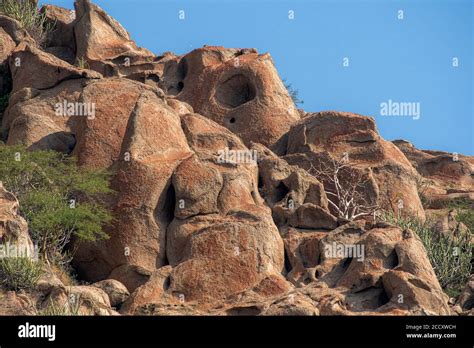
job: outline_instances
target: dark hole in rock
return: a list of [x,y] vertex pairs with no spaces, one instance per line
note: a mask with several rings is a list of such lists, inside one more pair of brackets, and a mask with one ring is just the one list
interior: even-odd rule
[[160,78],[159,75],[155,74],[149,74],[146,78],[147,81],[152,81],[157,83],[160,82]]
[[342,266],[344,269],[348,268],[353,259],[354,258],[346,258],[343,262]]
[[188,71],[188,64],[186,59],[182,59],[179,63],[177,69],[177,79],[182,81],[183,80],[186,78]]
[[163,284],[163,290],[166,291],[168,290],[171,284],[171,278],[169,275],[165,280]]
[[392,269],[398,266],[399,262],[398,256],[395,249],[393,249],[391,253],[389,255],[384,261],[384,267],[388,269]]
[[284,254],[284,264],[285,270],[287,273],[291,271],[292,267],[291,262],[290,262],[286,248],[285,247]]
[[261,189],[262,189],[264,185],[263,180],[263,178],[260,174],[258,177],[258,188]]
[[163,215],[165,218],[167,222],[171,222],[174,218],[175,207],[176,203],[176,196],[175,191],[173,185],[170,184],[170,185],[166,193],[164,206],[163,209]]
[[279,182],[281,183],[275,188],[274,194],[274,198],[275,202],[278,202],[284,199],[289,192],[288,188],[285,186],[283,182]]
[[177,89],[178,93],[182,91],[184,87],[184,84],[181,80],[177,85]]
[[228,121],[232,124],[234,124],[236,121],[237,120],[233,117]]
[[256,97],[256,90],[254,86],[248,78],[242,74],[238,74],[233,76],[226,80],[220,83],[216,88],[215,99],[222,105],[228,108],[234,108],[246,103],[252,100]]

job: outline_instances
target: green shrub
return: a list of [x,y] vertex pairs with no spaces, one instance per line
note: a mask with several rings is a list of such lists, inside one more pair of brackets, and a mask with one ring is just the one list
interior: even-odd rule
[[456,218],[457,222],[461,222],[468,227],[471,233],[474,233],[474,211],[471,207],[471,203],[465,199],[459,199],[461,200],[456,200],[450,203],[449,206],[450,209],[454,209],[456,212]]
[[79,311],[81,303],[79,298],[71,304],[71,301],[67,300],[63,304],[59,304],[54,302],[50,300],[50,301],[46,307],[38,312],[38,315],[47,316],[76,316],[80,314]]
[[36,42],[40,46],[44,44],[48,33],[54,29],[55,24],[50,24],[45,14],[40,12],[34,1],[26,0],[0,0],[0,13],[17,20]]
[[29,289],[34,287],[39,279],[43,272],[43,268],[41,262],[32,259],[28,257],[9,257],[7,258],[0,258],[0,281],[2,286],[7,289],[17,291],[23,289]]
[[29,223],[29,228],[32,239],[38,246],[40,255],[47,261],[66,262],[64,251],[72,236],[76,236],[79,240],[94,241],[109,237],[102,229],[103,225],[110,223],[112,219],[111,213],[106,209],[101,196],[112,192],[109,186],[110,173],[100,170],[89,170],[78,167],[74,159],[53,151],[27,151],[23,146],[7,146],[0,144],[0,179],[6,188],[19,198],[21,213]]
[[415,232],[420,238],[426,250],[429,259],[442,288],[451,296],[458,296],[465,286],[470,276],[471,272],[472,247],[470,243],[470,234],[465,234],[455,237],[438,233],[434,231],[432,222],[428,221],[424,223],[415,218],[404,218],[396,216],[393,214],[386,214],[383,219],[388,222],[396,225],[403,229],[409,229]]

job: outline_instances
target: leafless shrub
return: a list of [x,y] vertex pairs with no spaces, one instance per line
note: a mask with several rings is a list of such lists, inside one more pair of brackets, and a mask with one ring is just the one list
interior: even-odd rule
[[320,160],[317,166],[312,163],[309,172],[323,183],[330,207],[334,210],[339,217],[349,220],[353,220],[361,217],[373,215],[378,209],[378,205],[371,202],[366,193],[366,187],[370,180],[368,175],[365,171],[357,169],[345,158],[339,160],[331,159],[327,161]]

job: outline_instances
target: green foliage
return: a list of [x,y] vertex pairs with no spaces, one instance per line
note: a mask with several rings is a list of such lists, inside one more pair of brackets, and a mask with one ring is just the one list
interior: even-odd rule
[[38,312],[38,315],[45,316],[75,316],[79,315],[80,303],[81,305],[80,298],[72,303],[69,300],[62,304],[58,304],[50,300],[47,306],[42,310]]
[[82,69],[89,69],[90,67],[87,61],[84,57],[80,57],[76,58],[76,66]]
[[48,33],[54,29],[56,23],[50,23],[46,17],[45,13],[41,13],[37,7],[35,2],[30,0],[0,0],[0,13],[19,21],[23,28],[27,30],[30,35],[40,46],[44,44]]
[[456,210],[456,220],[462,223],[468,227],[471,233],[474,233],[474,211],[470,202],[465,199],[463,199],[452,201],[448,208]]
[[289,94],[296,106],[301,106],[299,105],[304,104],[304,101],[303,100],[299,98],[299,91],[296,89],[292,87],[292,84],[287,82],[286,79],[283,79],[283,83]]
[[35,286],[43,272],[43,268],[41,262],[32,259],[28,257],[5,257],[0,259],[0,282],[3,287],[9,290],[17,291],[23,289],[29,289]]
[[403,229],[409,229],[415,232],[420,238],[426,250],[429,259],[442,288],[451,296],[456,296],[461,292],[470,276],[471,272],[472,247],[470,243],[470,234],[464,234],[455,237],[450,235],[445,235],[434,231],[432,222],[428,221],[424,223],[414,218],[404,218],[396,216],[393,214],[386,214],[383,219],[388,222],[396,225]]
[[21,212],[28,222],[31,236],[34,242],[38,244],[40,254],[48,261],[64,262],[64,257],[62,253],[73,235],[81,240],[94,241],[107,238],[107,234],[102,229],[103,225],[111,222],[112,218],[111,214],[105,207],[101,199],[103,195],[111,192],[109,185],[109,173],[101,170],[89,170],[78,167],[74,159],[53,151],[27,151],[23,146],[6,146],[0,144],[0,179],[6,188],[17,196],[20,202]]

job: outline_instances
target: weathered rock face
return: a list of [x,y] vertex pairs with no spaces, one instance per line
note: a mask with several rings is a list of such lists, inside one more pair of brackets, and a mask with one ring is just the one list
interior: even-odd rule
[[220,162],[219,153],[229,148],[233,151],[248,151],[235,135],[201,116],[187,115],[182,118],[183,127],[189,143],[196,154],[182,163],[174,174],[173,183],[176,199],[175,218],[168,229],[167,244],[167,257],[170,265],[174,267],[170,275],[169,291],[174,294],[182,294],[186,300],[210,301],[223,299],[257,285],[267,277],[279,275],[283,268],[283,245],[272,219],[268,208],[264,206],[257,189],[257,168],[255,163],[238,163]]
[[409,142],[402,140],[397,140],[393,142],[406,156],[424,179],[422,183],[421,193],[428,208],[439,209],[444,207],[451,201],[457,199],[462,199],[474,203],[474,158],[471,156],[466,156],[438,151],[426,151],[417,149]]
[[31,37],[26,30],[22,28],[21,24],[17,21],[7,16],[0,14],[0,26],[13,40],[17,45],[21,42],[25,41],[32,45],[36,44],[34,40]]
[[295,227],[306,228],[312,228],[333,229],[337,227],[337,218],[331,214],[328,205],[328,200],[322,183],[303,169],[297,166],[291,166],[284,160],[280,158],[260,144],[253,144],[252,149],[257,152],[259,160],[259,170],[260,190],[265,198],[267,204],[272,208],[273,218],[279,227],[287,225]]
[[44,44],[46,51],[67,62],[73,65],[76,61],[76,47],[74,33],[75,15],[75,11],[66,9],[52,5],[43,5],[40,11],[45,15],[47,24],[54,28],[49,32]]
[[255,50],[247,49],[240,50],[217,47],[205,47],[193,51],[186,55],[169,61],[165,65],[163,76],[160,86],[169,94],[176,95],[178,99],[187,102],[193,107],[194,111],[211,119],[224,126],[236,134],[247,144],[251,141],[258,142],[268,146],[275,144],[291,125],[299,119],[299,114],[276,71],[269,54],[259,55]]
[[[165,261],[164,249],[166,228],[172,216],[170,183],[173,171],[180,162],[192,154],[181,129],[179,116],[161,99],[151,91],[145,91],[130,105],[129,114],[123,114],[127,109],[122,110],[122,114],[115,114],[120,121],[110,136],[101,137],[102,143],[97,147],[106,151],[94,152],[96,157],[82,157],[82,165],[102,165],[109,166],[113,163],[116,174],[111,187],[117,192],[117,196],[111,206],[117,219],[110,231],[111,239],[97,245],[88,244],[83,246],[76,256],[75,262],[78,268],[87,278],[95,280],[104,279],[114,268],[125,265],[131,267],[129,272],[134,273],[133,266],[138,266],[151,271],[163,265]],[[100,120],[107,120],[113,109],[106,109],[113,104],[104,103],[101,112],[96,115],[98,122],[90,122],[79,137],[77,151],[84,144],[86,153],[92,153],[94,144],[90,141],[81,141],[81,136],[87,137],[106,126]],[[117,279],[129,285],[132,280]],[[129,278],[134,276],[124,272],[122,277]],[[97,267],[89,267],[91,263]]]
[[77,49],[76,52],[77,57],[86,60],[92,69],[109,76],[111,75],[108,71],[113,70],[114,65],[123,65],[135,63],[145,60],[152,61],[154,56],[151,52],[145,49],[137,47],[135,43],[131,40],[127,31],[114,19],[99,7],[88,0],[78,0],[75,2],[76,18],[74,29]]
[[111,306],[116,307],[120,305],[125,302],[130,295],[127,289],[123,284],[116,280],[112,279],[108,279],[93,284],[93,286],[103,290],[108,296]]
[[61,82],[66,80],[84,78],[100,78],[101,75],[92,71],[77,68],[52,55],[46,53],[25,42],[23,42],[17,46],[10,59],[10,65],[13,81],[13,92],[17,91],[25,87],[34,88],[39,90],[48,89],[56,86]]
[[74,80],[65,81],[50,89],[42,91],[33,88],[25,87],[18,91],[13,93],[10,97],[9,105],[3,117],[2,128],[6,138],[8,145],[14,145],[23,144],[33,150],[43,150],[50,149],[65,153],[70,153],[74,148],[76,141],[74,137],[76,125],[80,117],[75,115],[70,116],[58,111],[58,104],[62,109],[64,105],[74,105],[78,103],[83,88],[87,83],[87,79],[72,79]]
[[[445,199],[474,195],[471,157],[461,156],[455,162],[445,153],[418,150],[405,142],[387,142],[378,135],[373,119],[345,112],[308,113],[296,109],[268,54],[259,55],[255,50],[204,47],[179,57],[170,52],[158,57],[136,45],[122,26],[89,0],[76,0],[75,12],[48,5],[42,9],[49,21],[56,23],[56,29],[48,35],[44,50],[37,48],[33,39],[15,21],[0,15],[0,67],[9,65],[0,76],[0,89],[10,89],[4,82],[11,77],[13,88],[2,122],[3,137],[7,145],[24,144],[31,150],[48,149],[74,155],[81,167],[111,170],[113,194],[103,198],[115,219],[105,230],[111,238],[95,243],[77,242],[73,265],[81,278],[93,285],[66,286],[54,276],[39,281],[34,299],[11,293],[0,299],[0,313],[29,314],[52,303],[85,314],[105,315],[128,314],[191,315],[381,315],[452,314],[421,243],[412,231],[377,222],[363,214],[353,222],[335,209],[334,184],[320,172],[336,161],[342,165],[340,183],[349,186],[354,178],[359,179],[352,194],[370,207],[425,218],[418,194],[420,175],[429,181],[430,196]],[[18,201],[0,185],[0,239],[32,248],[26,223],[18,214]],[[439,221],[439,232],[463,228],[448,217]],[[469,287],[458,303],[466,310],[473,306]],[[72,65],[78,58],[91,68],[85,70]]]
[[[358,182],[361,196],[366,205],[376,205],[387,210],[418,217],[424,220],[424,211],[417,190],[417,184],[418,174],[401,151],[391,143],[384,140],[378,135],[373,119],[355,114],[340,112],[320,112],[307,116],[291,128],[288,134],[288,144],[286,153],[283,157],[289,164],[298,166],[314,174],[331,166],[333,161],[345,161],[344,166],[348,167],[346,178],[350,179],[353,174],[360,175],[363,179]],[[330,183],[323,180],[327,188],[331,190]],[[353,185],[349,180],[345,185]]]

